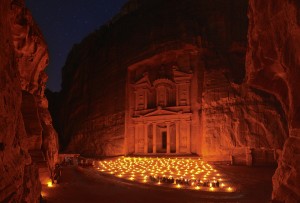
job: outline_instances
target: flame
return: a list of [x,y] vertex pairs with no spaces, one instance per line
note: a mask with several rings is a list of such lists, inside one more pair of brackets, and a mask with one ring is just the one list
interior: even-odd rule
[[53,187],[52,181],[48,181],[47,184],[48,187]]
[[231,187],[228,187],[227,189],[230,193],[233,189]]
[[[230,185],[228,178],[224,178],[220,171],[215,170],[212,165],[210,165],[200,159],[174,158],[163,158],[119,157],[121,158],[103,161],[99,161],[95,169],[101,173],[111,174],[112,175],[129,180],[136,181],[141,183],[161,185],[178,188],[192,189],[210,191],[218,191],[229,192],[234,190],[230,187],[224,187]],[[165,184],[165,179],[173,179],[171,183]],[[202,187],[205,182],[209,182],[207,186]],[[216,185],[217,181],[220,187]],[[181,182],[183,179],[184,183]]]

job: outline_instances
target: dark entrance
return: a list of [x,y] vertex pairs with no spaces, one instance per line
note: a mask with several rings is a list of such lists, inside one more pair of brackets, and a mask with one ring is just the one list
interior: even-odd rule
[[166,149],[167,147],[167,132],[162,132],[162,149]]

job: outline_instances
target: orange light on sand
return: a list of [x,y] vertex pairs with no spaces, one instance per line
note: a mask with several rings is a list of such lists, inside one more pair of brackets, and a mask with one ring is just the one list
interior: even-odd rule
[[160,186],[178,188],[208,191],[230,192],[234,190],[228,186],[233,186],[229,181],[229,179],[223,176],[221,172],[214,169],[212,165],[210,165],[198,158],[159,158],[125,157],[122,157],[104,161],[99,161],[95,168],[99,172],[113,175],[117,177],[142,183]]

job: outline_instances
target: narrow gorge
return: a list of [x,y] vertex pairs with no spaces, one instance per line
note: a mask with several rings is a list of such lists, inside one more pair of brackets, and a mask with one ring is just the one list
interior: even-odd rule
[[41,184],[49,180],[51,171],[53,169],[58,157],[58,136],[52,125],[52,119],[48,110],[48,102],[45,96],[44,91],[46,86],[47,76],[44,70],[48,63],[48,54],[47,45],[39,29],[35,23],[30,13],[25,7],[23,1],[13,1],[6,0],[1,1],[0,14],[0,43],[1,47],[0,56],[0,113],[0,175],[0,202],[40,202]]
[[49,62],[48,49],[42,34],[22,0],[2,0],[0,10],[0,162],[0,202],[40,202],[41,185],[48,181],[61,153],[79,154],[84,157],[101,158],[124,156],[200,157],[210,163],[239,165],[253,167],[277,167],[272,179],[272,193],[269,198],[276,202],[300,202],[300,95],[298,91],[300,84],[300,3],[296,0],[163,0],[129,0],[113,18],[73,46],[62,70],[61,92],[46,90],[47,75],[45,69]]

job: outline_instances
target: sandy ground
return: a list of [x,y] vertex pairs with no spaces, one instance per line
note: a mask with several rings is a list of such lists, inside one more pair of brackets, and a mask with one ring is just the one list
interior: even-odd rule
[[180,189],[163,188],[158,186],[147,185],[136,183],[129,181],[124,181],[109,175],[103,175],[92,168],[83,168],[72,166],[64,167],[62,173],[61,184],[55,184],[52,188],[43,185],[42,195],[47,203],[92,203],[96,202],[107,203],[146,203],[150,202],[161,203],[188,203],[235,202],[251,202],[255,203],[266,202],[270,202],[272,188],[271,179],[276,167],[257,167],[235,166],[223,166],[214,166],[230,177],[239,187],[238,191],[233,193],[222,193],[195,191]]

